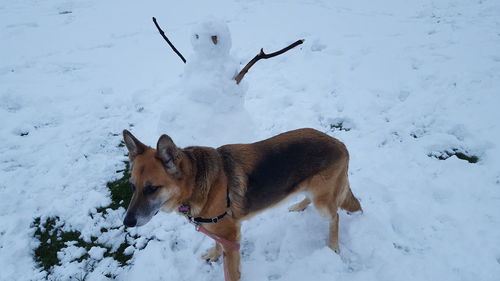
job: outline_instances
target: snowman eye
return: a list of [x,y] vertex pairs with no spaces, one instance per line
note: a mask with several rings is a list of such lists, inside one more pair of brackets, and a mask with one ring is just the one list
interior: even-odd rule
[[195,38],[198,39],[199,39],[199,35],[197,34],[195,34]]

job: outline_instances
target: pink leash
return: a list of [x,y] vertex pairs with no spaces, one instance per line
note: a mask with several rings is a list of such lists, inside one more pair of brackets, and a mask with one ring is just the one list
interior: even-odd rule
[[[210,232],[205,228],[201,225],[197,225],[196,230],[204,234],[213,239],[224,246],[224,247],[233,249],[234,250],[239,250],[240,248],[240,244],[238,243],[233,242],[223,238]],[[229,277],[229,273],[226,259],[224,257],[224,273],[225,281],[230,281]]]
[[240,248],[240,244],[238,243],[232,242],[219,236],[214,234],[210,232],[205,228],[201,225],[198,225],[196,229],[197,231],[201,232],[206,235],[218,242],[224,246],[228,248],[230,248],[234,250],[239,250]]

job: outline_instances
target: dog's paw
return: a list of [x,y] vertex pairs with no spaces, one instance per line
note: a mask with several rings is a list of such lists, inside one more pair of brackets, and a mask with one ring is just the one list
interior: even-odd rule
[[304,211],[307,207],[308,206],[303,207],[305,206],[300,206],[299,203],[293,205],[288,208],[289,212],[299,212]]
[[337,254],[340,254],[340,251],[338,243],[331,243],[327,246],[331,249]]
[[310,199],[306,198],[304,200],[293,205],[288,208],[289,212],[299,212],[304,211],[311,202]]
[[202,258],[208,262],[214,262],[218,260],[222,254],[222,250],[220,247],[216,247],[215,245],[215,247],[208,249],[202,256]]

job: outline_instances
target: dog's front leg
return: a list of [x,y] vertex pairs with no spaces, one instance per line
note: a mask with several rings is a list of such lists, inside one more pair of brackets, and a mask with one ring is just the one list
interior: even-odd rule
[[236,281],[240,280],[240,252],[239,250],[229,249],[225,247],[224,248],[224,273],[228,276],[230,281]]
[[[224,263],[224,273],[228,280],[232,281],[236,281],[240,280],[240,251],[234,248],[234,245],[227,244],[220,242],[223,251]],[[210,229],[208,230],[230,242],[235,243],[240,243],[240,226],[239,222],[235,221],[230,217],[214,225],[209,225]]]

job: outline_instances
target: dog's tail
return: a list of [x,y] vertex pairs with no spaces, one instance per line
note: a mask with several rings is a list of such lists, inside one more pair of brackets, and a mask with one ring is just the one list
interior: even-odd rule
[[344,200],[341,204],[340,207],[345,210],[349,212],[363,211],[359,201],[358,200],[353,194],[352,192],[349,184],[347,184],[347,195]]

